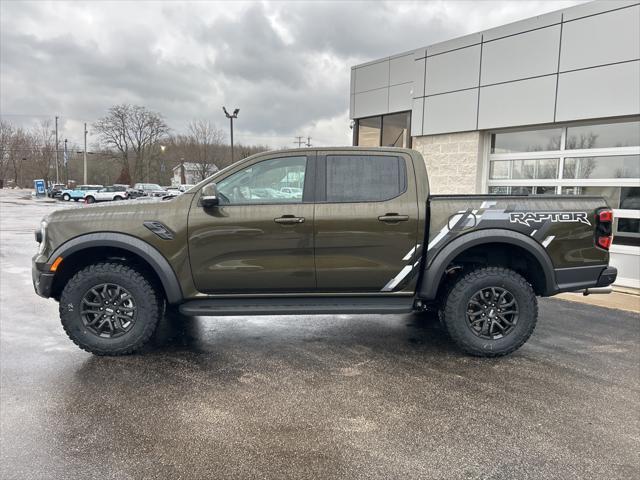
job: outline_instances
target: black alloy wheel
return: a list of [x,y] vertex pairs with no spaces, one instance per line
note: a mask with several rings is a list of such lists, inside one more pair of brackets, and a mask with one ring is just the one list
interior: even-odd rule
[[94,335],[105,338],[116,338],[123,335],[132,329],[136,320],[137,308],[133,297],[130,292],[121,286],[113,283],[105,283],[94,286],[85,293],[81,301],[81,309],[80,313],[83,324]]
[[513,332],[519,316],[519,309],[517,301],[513,294],[504,288],[496,286],[484,288],[476,292],[470,299],[468,303],[466,316],[469,327],[474,334],[481,338],[495,340],[501,338]]

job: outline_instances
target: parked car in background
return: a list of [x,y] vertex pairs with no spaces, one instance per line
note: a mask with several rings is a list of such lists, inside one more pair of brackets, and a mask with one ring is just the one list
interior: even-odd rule
[[84,199],[87,203],[91,203],[103,201],[118,201],[123,200],[128,198],[128,194],[125,187],[124,189],[122,186],[113,186],[109,186],[96,191],[90,191],[85,194]]
[[79,185],[72,189],[66,189],[61,192],[61,197],[64,201],[68,201],[72,200],[77,201],[84,199],[86,193],[99,190],[103,188],[103,185]]
[[283,194],[288,198],[292,198],[301,199],[302,197],[302,188],[296,187],[282,187],[279,191]]
[[180,185],[178,188],[181,193],[183,193],[190,189],[195,185],[193,184],[183,184],[185,185]]
[[51,198],[56,198],[61,196],[63,190],[67,188],[65,184],[52,184],[49,188],[47,192],[47,196]]
[[139,191],[141,195],[147,196],[164,197],[168,192],[164,188],[157,184],[147,183],[136,183],[132,189]]

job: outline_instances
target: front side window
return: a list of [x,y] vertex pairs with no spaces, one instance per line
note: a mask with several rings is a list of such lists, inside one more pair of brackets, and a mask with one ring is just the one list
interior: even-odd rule
[[404,160],[395,156],[340,155],[328,155],[326,159],[326,201],[331,202],[366,202],[390,200],[406,190],[406,173]]
[[307,158],[299,156],[270,159],[252,165],[231,175],[218,183],[217,188],[221,204],[262,204],[285,203],[302,203]]

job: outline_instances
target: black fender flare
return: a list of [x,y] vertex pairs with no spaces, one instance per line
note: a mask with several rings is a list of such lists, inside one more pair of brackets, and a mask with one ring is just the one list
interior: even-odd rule
[[485,229],[471,232],[458,237],[445,246],[424,269],[422,278],[418,293],[419,299],[432,300],[436,299],[438,288],[447,267],[453,259],[466,250],[479,245],[493,243],[503,243],[518,246],[530,252],[541,266],[545,280],[545,289],[544,294],[548,295],[558,289],[556,282],[553,264],[546,250],[532,238],[518,232],[502,229]]
[[161,253],[151,245],[136,237],[125,234],[113,232],[98,232],[81,235],[66,242],[57,248],[49,257],[48,267],[57,257],[65,258],[84,249],[98,247],[113,247],[125,250],[140,257],[150,265],[160,280],[166,294],[167,300],[171,305],[183,301],[183,294],[177,276],[169,263]]

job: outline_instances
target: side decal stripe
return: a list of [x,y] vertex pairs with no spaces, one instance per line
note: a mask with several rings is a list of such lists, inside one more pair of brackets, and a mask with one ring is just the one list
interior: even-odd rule
[[542,245],[545,247],[543,248],[547,248],[550,243],[554,240],[555,236],[549,236],[545,238],[545,239],[542,243]]
[[411,265],[407,265],[391,280],[383,287],[382,291],[390,291],[394,289],[411,271],[414,267]]

